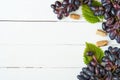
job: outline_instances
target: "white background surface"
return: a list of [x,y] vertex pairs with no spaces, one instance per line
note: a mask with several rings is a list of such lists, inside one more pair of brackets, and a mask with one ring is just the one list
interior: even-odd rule
[[[109,38],[107,37],[101,37],[95,34],[97,29],[101,29],[101,23],[93,24],[87,23],[83,18],[83,17],[78,21],[73,21],[72,19],[68,18],[65,19],[61,21],[58,21],[55,14],[53,14],[51,7],[50,9],[50,4],[54,2],[53,0],[4,0],[0,0],[0,80],[77,80],[76,76],[78,75],[82,67],[84,67],[83,59],[82,55],[85,47],[85,42],[89,42],[94,43],[99,40],[109,40]],[[110,45],[114,46],[118,46],[115,41],[110,41],[109,44]],[[81,12],[75,12],[81,15]],[[108,47],[102,47],[103,50]]]

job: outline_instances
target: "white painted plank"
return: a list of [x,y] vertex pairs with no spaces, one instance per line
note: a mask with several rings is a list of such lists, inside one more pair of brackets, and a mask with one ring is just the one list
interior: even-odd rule
[[41,0],[43,1],[39,0],[1,0],[0,3],[0,9],[1,11],[0,20],[6,20],[4,19],[10,20],[8,19],[13,20],[47,20],[56,19],[54,15],[53,14],[51,7],[50,9],[50,4],[54,2],[51,0],[45,1],[47,0]]
[[[79,23],[57,22],[52,22],[48,23],[44,22],[38,23],[11,23],[1,22],[0,25],[0,56],[0,66],[35,66],[46,67],[44,66],[51,67],[79,67],[81,63],[83,65],[84,65],[82,60],[83,60],[82,54],[85,46],[83,46],[86,41],[89,42],[94,43],[98,40],[106,39],[110,40],[106,37],[104,38],[96,35],[95,33],[97,28],[99,28],[100,24]],[[111,41],[110,45],[114,45],[114,40],[113,43]]]
[[[0,67],[80,67],[86,65],[83,62],[83,54],[85,46],[2,46],[4,45],[0,46]],[[103,50],[107,49],[108,46],[102,48]]]
[[[40,1],[42,0],[1,0],[0,3],[0,8],[1,12],[0,16],[0,20],[48,20],[46,21],[53,20],[58,21],[57,16],[56,18],[56,14],[53,13],[53,9],[49,6],[52,4],[57,0],[46,0],[48,1],[44,0]],[[79,9],[79,10],[74,13],[79,13],[81,15],[81,9]],[[68,18],[66,18],[64,19],[70,21],[73,19]],[[83,21],[85,20],[81,17],[82,18],[78,21]]]
[[[95,24],[84,23],[76,22],[77,23],[69,22],[49,22],[33,23],[13,23],[1,22],[0,25],[0,44],[3,45],[35,45],[51,45],[68,44],[75,44],[73,45],[84,44],[87,40],[87,42],[91,42],[94,43],[99,40],[103,40],[104,39],[109,40],[109,38],[107,37],[103,37],[96,35],[96,30],[101,28],[101,23]],[[114,41],[109,42],[112,44],[116,44],[116,42]]]
[[78,80],[76,77],[79,73],[81,69],[82,68],[72,69],[74,68],[69,68],[67,69],[0,69],[0,79],[5,80]]
[[[43,22],[43,20],[47,21],[45,20],[49,21],[50,20],[55,21],[59,21],[56,16],[57,15],[53,13],[53,9],[49,6],[52,4],[57,0],[41,0],[43,1],[39,0],[1,0],[0,3],[0,8],[1,12],[0,16],[0,20],[42,20]],[[81,19],[76,21],[84,21],[85,21],[83,17],[82,18],[82,13],[80,8],[79,10],[78,10],[72,13],[76,13],[81,15]],[[76,20],[73,20],[68,17],[62,20],[63,21],[74,21]],[[61,1],[63,0],[59,0]]]
[[38,67],[79,67],[82,63],[84,66],[82,57],[83,53],[82,55],[84,48],[85,47],[75,46],[0,46],[0,67],[24,67],[28,66],[35,67],[33,66]]

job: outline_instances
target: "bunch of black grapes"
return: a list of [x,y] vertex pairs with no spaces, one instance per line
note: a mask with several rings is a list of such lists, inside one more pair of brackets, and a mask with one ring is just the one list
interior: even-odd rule
[[78,76],[76,77],[80,80],[120,80],[120,48],[114,47],[114,48],[110,46],[110,47],[107,48],[109,49],[104,52],[105,54],[105,55],[102,59],[101,61],[103,62],[99,63],[98,63],[95,57],[93,52],[88,52],[87,55],[88,56],[94,57],[93,58],[89,64],[88,63],[87,67],[82,68],[82,70]]
[[89,7],[92,9],[90,10],[94,10],[93,11],[96,16],[104,15],[104,18],[106,21],[102,23],[102,29],[108,33],[109,33],[109,36],[111,40],[115,40],[114,39],[118,42],[116,43],[120,43],[120,0],[101,0],[102,6],[93,6]]
[[58,1],[55,2],[55,4],[51,4],[51,8],[53,8],[53,11],[56,15],[57,13],[57,18],[61,20],[63,17],[68,17],[71,12],[78,10],[81,5],[84,4],[91,5],[92,1],[93,0],[63,0],[62,2]]

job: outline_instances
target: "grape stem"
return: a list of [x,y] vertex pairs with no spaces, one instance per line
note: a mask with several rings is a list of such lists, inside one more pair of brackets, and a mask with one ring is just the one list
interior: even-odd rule
[[83,4],[83,0],[79,0],[81,1],[81,6]]
[[97,64],[98,62],[96,58],[94,54],[92,57],[95,61]]

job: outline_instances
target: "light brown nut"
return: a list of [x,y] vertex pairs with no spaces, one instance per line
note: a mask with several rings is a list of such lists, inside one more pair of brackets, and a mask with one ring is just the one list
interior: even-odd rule
[[100,40],[102,41],[97,41],[96,44],[96,46],[100,47],[108,45],[108,41],[106,40]]
[[80,15],[73,13],[74,14],[70,14],[70,18],[78,20],[79,18],[80,20]]
[[104,37],[108,35],[107,34],[105,31],[98,29],[96,32],[96,34]]

